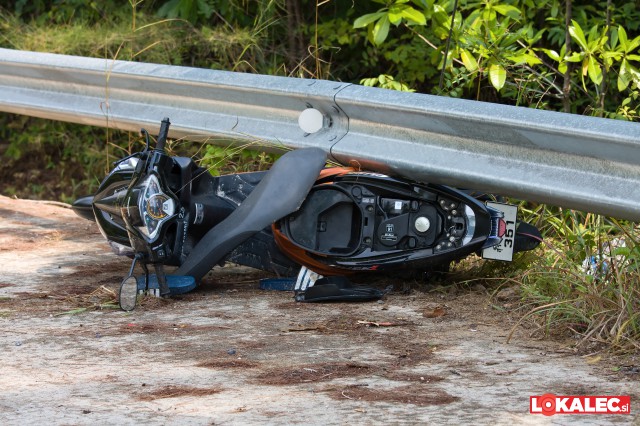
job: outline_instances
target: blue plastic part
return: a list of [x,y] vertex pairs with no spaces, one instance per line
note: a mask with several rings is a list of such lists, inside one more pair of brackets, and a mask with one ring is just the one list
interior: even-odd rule
[[[190,276],[166,275],[166,280],[172,295],[177,295],[189,292],[196,288],[196,282],[194,277]],[[148,287],[145,287],[145,277],[143,276],[136,277],[139,292],[150,289],[160,289],[156,274],[149,274],[149,283]]]
[[264,279],[260,279],[259,287],[263,290],[291,291],[295,290],[294,289],[296,278],[266,278]]

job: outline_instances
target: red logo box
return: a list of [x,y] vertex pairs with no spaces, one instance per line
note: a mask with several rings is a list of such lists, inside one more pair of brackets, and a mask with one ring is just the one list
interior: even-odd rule
[[538,396],[530,396],[530,414],[542,414],[548,416],[556,414],[630,414],[631,410],[630,401],[630,396],[561,396],[550,394]]

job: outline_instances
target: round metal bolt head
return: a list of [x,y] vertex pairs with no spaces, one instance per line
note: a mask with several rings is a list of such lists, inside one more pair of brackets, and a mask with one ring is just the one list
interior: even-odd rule
[[421,216],[416,219],[414,223],[415,229],[419,232],[423,233],[428,231],[430,227],[430,222],[428,218],[423,216]]
[[313,108],[306,108],[300,115],[298,119],[298,123],[300,128],[306,133],[312,134],[317,132],[323,128],[324,122],[324,117],[322,113],[318,110]]

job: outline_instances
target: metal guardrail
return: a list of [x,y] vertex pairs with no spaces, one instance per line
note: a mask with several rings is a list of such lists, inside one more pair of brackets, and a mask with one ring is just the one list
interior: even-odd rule
[[256,141],[263,146],[322,147],[338,162],[421,180],[489,191],[535,201],[640,221],[640,124],[419,94],[396,92],[336,82],[278,77],[0,49],[0,110],[53,119],[137,131],[141,126],[156,130],[161,117],[169,116],[173,122],[171,136],[216,143],[220,138]]

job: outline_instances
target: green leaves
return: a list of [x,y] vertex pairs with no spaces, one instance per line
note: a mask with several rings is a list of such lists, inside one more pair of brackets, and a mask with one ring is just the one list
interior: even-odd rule
[[635,82],[637,86],[640,86],[640,72],[637,67],[633,66],[626,58],[621,61],[621,64],[618,75],[617,84],[618,90],[621,91],[626,90],[631,82]]
[[584,89],[587,90],[584,77],[588,76],[589,80],[599,86],[604,78],[603,69],[608,69],[619,62],[616,85],[617,89],[621,92],[627,89],[632,82],[640,83],[640,74],[636,66],[632,65],[632,61],[640,61],[640,55],[634,53],[640,45],[640,36],[636,37],[630,41],[626,31],[621,25],[612,33],[611,43],[606,43],[609,41],[606,31],[599,32],[597,26],[592,27],[586,37],[580,25],[574,20],[569,28],[570,35],[580,48],[580,52],[575,52],[563,59],[569,62],[581,62],[580,70]]
[[581,78],[584,90],[587,91],[587,89],[584,77],[588,75],[589,79],[597,85],[601,85],[603,78],[603,65],[600,61],[605,59],[605,51],[604,47],[608,40],[606,28],[600,33],[597,25],[592,27],[586,37],[581,27],[577,21],[572,20],[572,24],[569,28],[569,32],[573,40],[577,43],[582,52],[572,54],[564,59],[569,62],[581,62]]
[[157,12],[159,16],[166,17],[171,19],[176,18],[180,18],[191,22],[195,24],[200,18],[207,19],[211,16],[214,10],[211,4],[205,0],[169,0],[160,7]]
[[407,4],[409,0],[395,0],[394,3],[382,9],[375,13],[368,14],[361,16],[354,21],[353,28],[360,28],[367,27],[368,33],[368,38],[371,43],[378,46],[384,43],[388,36],[391,24],[398,26],[403,23],[407,25],[426,25],[426,18],[424,13]]
[[370,87],[378,87],[386,89],[401,91],[411,92],[415,92],[415,90],[410,88],[405,84],[395,80],[393,76],[385,74],[382,74],[377,77],[361,79],[360,84]]
[[532,54],[525,52],[520,52],[513,55],[506,55],[505,57],[516,65],[522,64],[526,64],[530,66],[542,64],[542,61],[536,56]]
[[[548,108],[584,110],[603,115],[618,110],[624,96],[617,94],[623,91],[637,91],[640,87],[640,31],[634,23],[640,19],[640,13],[631,6],[617,7],[610,10],[612,22],[616,22],[616,27],[602,26],[607,7],[603,3],[572,5],[574,19],[567,29],[564,18],[566,4],[560,0],[476,0],[458,3],[452,28],[453,1],[449,0],[370,0],[367,4],[379,4],[377,11],[360,16],[353,23],[354,28],[366,28],[371,46],[362,57],[368,65],[374,64],[378,54],[382,64],[372,75],[391,74],[415,87],[430,91],[438,85],[438,93],[454,96],[483,98],[488,87],[497,90],[502,101]],[[571,36],[571,49],[567,50],[565,32]],[[446,58],[444,58],[445,45],[451,33],[451,40]],[[443,68],[445,77],[441,87],[437,78]],[[567,92],[563,83],[566,75],[570,84]],[[543,10],[545,21],[539,20]],[[376,79],[375,85],[384,84]]]
[[412,7],[404,5],[396,5],[390,9],[388,14],[390,22],[395,25],[399,25],[403,19],[407,21],[407,23],[419,25],[426,25],[426,19],[424,14],[417,10]]
[[569,32],[573,40],[577,42],[584,51],[590,50],[583,32],[579,24],[574,20],[572,20],[572,26],[569,26]]
[[620,62],[620,66],[618,72],[617,85],[618,91],[625,91],[633,81],[640,86],[640,73],[637,67],[633,65],[631,61],[640,62],[640,55],[634,53],[640,46],[640,36],[635,37],[633,40],[629,40],[625,29],[620,25],[617,30],[617,36],[618,44],[614,52],[607,56],[611,60],[616,60]]
[[465,66],[470,72],[475,72],[478,68],[478,63],[475,58],[469,51],[465,49],[461,49],[460,53],[460,57],[462,61]]
[[372,27],[370,36],[371,36],[373,44],[378,45],[382,44],[384,42],[388,35],[390,24],[389,17],[385,15],[376,22]]
[[596,59],[592,56],[590,56],[587,61],[587,72],[590,78],[594,83],[599,85],[602,81],[603,76],[602,73],[602,69],[600,65]]
[[499,91],[502,89],[505,84],[506,80],[506,70],[502,65],[498,64],[492,64],[489,68],[489,73],[490,81],[494,88]]
[[387,15],[383,12],[376,12],[378,13],[367,14],[360,17],[355,20],[353,26],[355,29],[365,27],[374,22],[380,19],[384,16]]
[[519,9],[514,6],[504,4],[494,5],[493,8],[496,12],[504,16],[506,16],[512,19],[517,20],[520,18],[521,14]]

